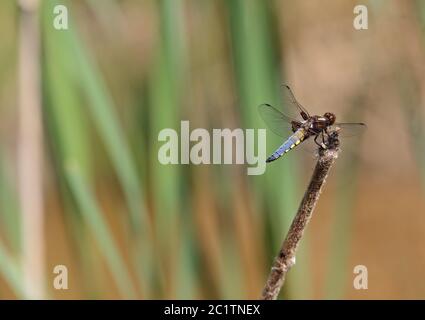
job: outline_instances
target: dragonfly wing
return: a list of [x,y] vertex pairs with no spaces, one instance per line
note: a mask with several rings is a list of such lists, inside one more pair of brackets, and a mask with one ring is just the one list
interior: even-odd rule
[[261,116],[269,128],[275,133],[280,136],[287,136],[288,132],[292,131],[292,122],[300,123],[301,116],[305,119],[304,117],[309,117],[309,113],[296,99],[291,89],[288,85],[283,85],[283,108],[284,112],[274,107],[269,104],[263,104],[259,106],[259,112]]
[[269,104],[263,104],[258,107],[260,115],[271,131],[280,136],[287,136],[292,130],[292,121],[299,122],[299,121],[282,113],[282,112],[277,109]]
[[362,123],[336,123],[332,126],[331,127],[331,131],[334,130],[338,130],[339,136],[344,138],[345,137],[352,137],[360,135],[364,132],[367,128],[366,124]]
[[307,116],[309,117],[310,116],[308,112],[305,107],[302,106],[297,100],[292,90],[288,85],[284,84],[283,87],[283,95],[285,111],[287,111],[287,114],[294,117],[299,117],[299,115],[303,113]]

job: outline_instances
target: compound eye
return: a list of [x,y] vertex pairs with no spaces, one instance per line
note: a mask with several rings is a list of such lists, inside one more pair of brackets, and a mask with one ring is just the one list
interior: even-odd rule
[[327,118],[330,124],[330,125],[334,124],[335,120],[335,115],[329,112],[328,112],[323,115]]

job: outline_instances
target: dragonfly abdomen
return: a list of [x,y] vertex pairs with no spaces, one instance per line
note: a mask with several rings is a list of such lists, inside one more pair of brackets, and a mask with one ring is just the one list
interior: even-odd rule
[[283,155],[291,150],[301,143],[304,139],[305,136],[304,131],[305,130],[299,129],[286,140],[272,155],[267,158],[266,162],[271,162],[279,158]]

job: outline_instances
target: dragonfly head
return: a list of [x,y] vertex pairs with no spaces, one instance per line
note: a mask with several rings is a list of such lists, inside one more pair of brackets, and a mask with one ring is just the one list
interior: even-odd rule
[[328,121],[328,125],[333,125],[335,122],[336,118],[334,114],[329,112],[326,112],[324,115],[324,116]]

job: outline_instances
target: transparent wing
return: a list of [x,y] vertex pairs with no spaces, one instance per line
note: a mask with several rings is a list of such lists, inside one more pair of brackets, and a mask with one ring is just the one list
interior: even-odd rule
[[308,111],[297,101],[293,92],[289,86],[285,84],[282,85],[283,89],[283,96],[285,111],[287,111],[287,114],[291,116],[292,117],[299,117],[302,113],[306,113],[304,114],[309,117],[310,116]]
[[300,119],[305,117],[309,117],[309,113],[307,111],[296,99],[291,89],[288,85],[282,85],[283,89],[283,108],[284,112],[276,108],[269,104],[263,104],[259,106],[259,112],[262,118],[269,128],[273,132],[280,136],[287,136],[292,130],[292,126],[291,122],[294,121],[300,124]]
[[342,137],[352,137],[360,135],[364,132],[367,128],[366,124],[362,123],[335,123],[332,127],[331,125],[331,130],[338,130],[339,132],[339,136]]
[[261,117],[271,131],[280,136],[286,137],[292,130],[292,121],[300,122],[299,121],[282,113],[282,112],[277,109],[269,104],[261,104],[258,108]]

